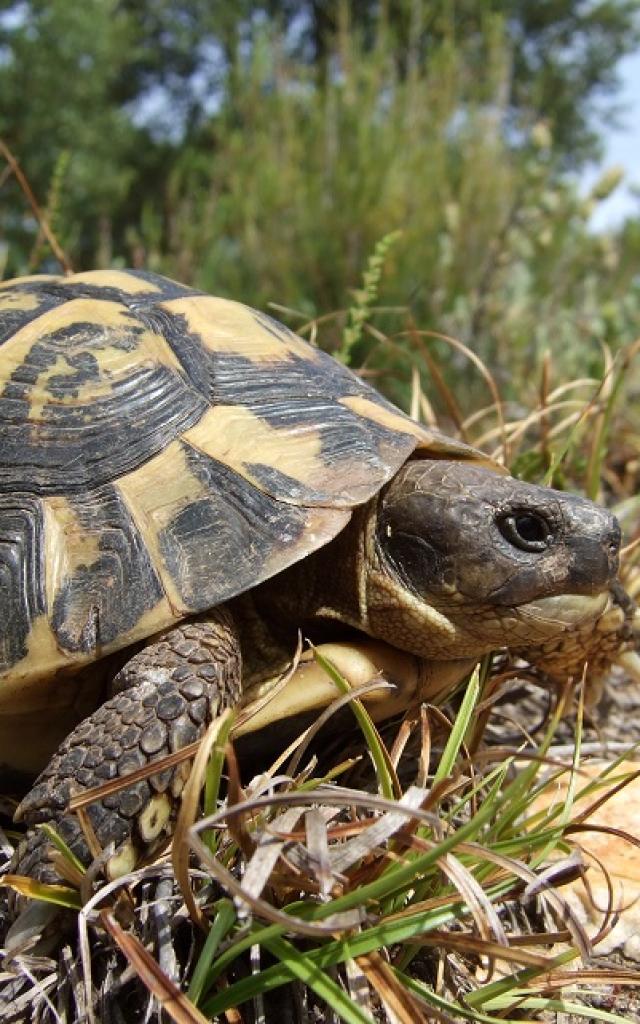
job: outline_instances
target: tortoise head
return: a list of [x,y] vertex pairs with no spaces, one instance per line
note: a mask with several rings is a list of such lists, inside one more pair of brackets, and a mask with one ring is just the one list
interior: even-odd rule
[[596,620],[607,604],[609,589],[617,574],[620,530],[615,517],[588,500],[519,481],[462,461],[415,461],[407,463],[380,495],[366,527],[363,587],[366,591],[368,632],[397,646],[427,658],[475,658],[501,645],[522,648],[539,645],[571,628]]

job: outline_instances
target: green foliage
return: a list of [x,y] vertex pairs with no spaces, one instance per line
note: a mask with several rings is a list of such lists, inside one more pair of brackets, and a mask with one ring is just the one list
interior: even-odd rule
[[[61,216],[61,211],[64,193],[64,188],[70,161],[70,151],[62,150],[54,168],[44,213],[49,227],[63,245],[64,222]],[[41,230],[37,237],[32,251],[29,258],[30,267],[37,268],[47,256],[46,241]]]
[[353,291],[353,301],[348,312],[348,322],[343,333],[342,344],[335,356],[348,366],[351,362],[352,350],[362,338],[364,324],[369,318],[378,295],[385,261],[390,249],[399,238],[401,233],[396,231],[390,233],[378,242],[372,254],[367,263],[367,267],[363,275],[362,287]]
[[[111,89],[119,66],[113,55],[128,48],[131,30],[130,19],[123,14],[116,0],[91,0],[79,5],[60,0],[20,5],[15,16],[20,28],[3,34],[10,47],[6,60],[0,64],[0,133],[18,156],[41,199],[46,197],[62,152],[71,154],[60,216],[64,215],[70,249],[82,260],[94,259],[93,238],[82,229],[87,222],[82,210],[91,208],[91,224],[125,200],[134,175],[136,130],[125,111],[113,105]],[[5,232],[20,252],[25,232],[16,191],[8,196],[11,205],[3,217]]]
[[[318,343],[337,352],[344,341],[351,359],[381,371],[391,398],[408,405],[411,372],[404,333],[411,324],[457,337],[496,369],[501,392],[518,401],[547,349],[562,375],[602,375],[602,345],[617,349],[635,337],[640,306],[636,269],[640,248],[640,230],[631,223],[617,236],[594,236],[587,227],[591,210],[616,184],[615,171],[602,178],[587,201],[580,198],[565,168],[595,150],[589,106],[615,83],[616,61],[637,42],[637,0],[585,4],[577,0],[459,1],[394,0],[350,4],[343,0],[295,4],[284,0],[215,5],[198,0],[134,3],[130,0],[30,0],[7,7],[0,19],[0,131],[15,152],[75,267],[141,264],[200,287],[260,305],[280,302],[307,319],[325,318],[318,326]],[[0,215],[7,275],[55,266],[12,176],[3,174]],[[366,298],[352,300],[370,256],[393,229],[402,232]],[[429,340],[451,375],[472,382],[467,359],[437,341]],[[373,355],[366,339],[372,329],[395,337],[401,348],[386,345]],[[350,312],[326,320],[326,312],[351,306]],[[374,309],[374,291],[386,310]]]

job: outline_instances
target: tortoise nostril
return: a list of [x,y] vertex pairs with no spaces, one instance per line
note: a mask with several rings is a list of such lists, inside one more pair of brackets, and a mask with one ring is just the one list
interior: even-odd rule
[[607,549],[611,559],[618,559],[620,552],[621,543],[622,539],[621,534],[621,530],[617,521],[615,519],[609,532]]

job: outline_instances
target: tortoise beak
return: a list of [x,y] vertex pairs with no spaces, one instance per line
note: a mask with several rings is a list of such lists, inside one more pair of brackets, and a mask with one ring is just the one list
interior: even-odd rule
[[619,567],[619,556],[621,541],[621,530],[616,517],[600,507],[576,499],[575,504],[570,501],[566,507],[566,514],[569,521],[569,528],[566,534],[570,557],[568,579],[566,588],[568,592],[590,595],[599,593],[608,588],[617,575]]

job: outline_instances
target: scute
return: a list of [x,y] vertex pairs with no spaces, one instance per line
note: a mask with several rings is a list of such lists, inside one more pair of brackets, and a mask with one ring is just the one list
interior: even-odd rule
[[244,477],[185,444],[186,464],[202,485],[201,495],[176,512],[158,534],[163,563],[172,576],[185,611],[199,611],[213,606],[247,589],[273,574],[275,564],[278,570],[297,560],[322,541],[327,541],[347,522],[349,515],[333,510],[283,504],[250,484]]
[[92,653],[110,649],[134,628],[139,620],[158,605],[164,593],[144,540],[115,485],[105,485],[100,488],[67,498],[55,497],[45,499],[48,533],[47,583],[51,598],[50,613],[53,632],[60,648],[66,653]]
[[372,496],[413,452],[429,457],[482,458],[478,452],[411,421],[348,370],[268,316],[228,299],[210,297],[149,272],[110,270],[59,278],[46,275],[0,283],[0,580],[8,607],[0,606],[0,680],[37,677],[139,640],[192,612],[209,608],[273,575],[329,541],[347,523],[351,508]]
[[1,347],[0,429],[2,433],[2,455],[0,465],[0,494],[19,490],[41,495],[76,492],[112,481],[161,450],[168,437],[176,436],[198,420],[208,405],[207,396],[200,393],[184,377],[180,363],[163,337],[148,330],[124,305],[110,300],[74,296],[67,302],[46,308],[40,316],[27,320]]
[[45,610],[44,575],[44,517],[41,501],[30,495],[17,493],[13,495],[0,495],[0,674],[25,657],[32,623]]

